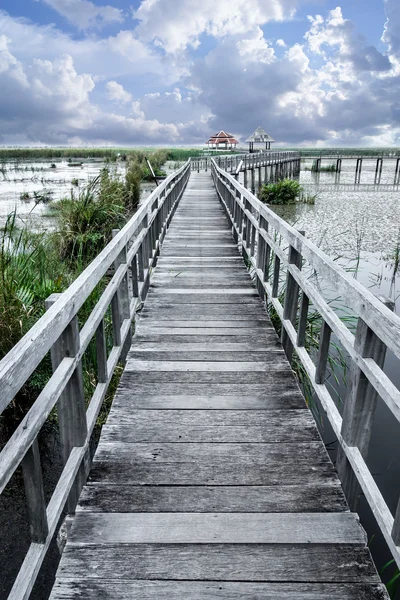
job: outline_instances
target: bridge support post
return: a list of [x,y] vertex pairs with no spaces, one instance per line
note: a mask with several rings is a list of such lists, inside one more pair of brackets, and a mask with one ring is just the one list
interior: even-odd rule
[[400,157],[398,157],[396,163],[395,174],[394,181],[394,185],[396,185],[400,184]]
[[[365,460],[367,458],[374,416],[378,395],[375,389],[358,366],[352,361],[349,392],[344,407],[341,433],[346,444],[351,447],[357,447]],[[355,350],[364,358],[372,358],[379,367],[383,368],[386,355],[386,346],[367,325],[360,317],[358,321],[354,345]],[[336,467],[348,502],[351,510],[356,511],[361,491],[358,481],[344,452],[339,444]],[[390,310],[394,310],[394,302],[384,297],[378,297]]]
[[380,183],[383,167],[383,158],[381,157],[380,156],[377,160],[376,168],[375,173],[375,184]]
[[355,184],[359,184],[361,179],[361,175],[362,165],[363,159],[358,157],[356,165],[355,180]]
[[244,175],[244,186],[247,190],[248,184],[248,179],[246,166],[245,164]]
[[[68,382],[57,403],[57,408],[62,452],[63,464],[66,464],[71,452],[74,447],[81,447],[85,445],[87,434],[87,426],[82,367],[82,362],[80,361]],[[80,335],[77,315],[71,321],[55,344],[51,347],[51,358],[53,373],[65,357],[72,358],[78,354],[80,347]],[[86,481],[88,466],[89,449],[88,448],[85,459],[81,464],[67,500],[67,509],[69,514],[74,514],[81,490]],[[53,294],[45,300],[46,310],[51,307],[61,294]]]

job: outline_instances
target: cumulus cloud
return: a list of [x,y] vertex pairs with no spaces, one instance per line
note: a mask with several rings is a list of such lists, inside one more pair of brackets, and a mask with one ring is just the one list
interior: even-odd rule
[[[304,38],[289,46],[283,39],[269,43],[261,26],[269,20],[278,20],[294,13],[297,0],[249,0],[246,11],[238,10],[238,0],[212,2],[144,0],[135,14],[139,22],[136,28],[105,37],[83,34],[77,38],[50,26],[41,26],[0,12],[0,131],[5,143],[89,143],[140,144],[203,143],[212,131],[222,128],[229,130],[243,140],[260,124],[279,141],[294,144],[366,144],[394,144],[400,140],[400,46],[398,34],[400,20],[397,0],[384,0],[387,17],[383,39],[389,49],[386,54],[369,45],[339,8],[309,18],[309,28]],[[190,48],[199,45],[203,34],[215,36],[212,50],[193,53]],[[277,38],[268,29],[269,39]]]
[[382,54],[373,46],[367,46],[362,36],[357,36],[354,31],[354,24],[349,20],[343,19],[342,8],[338,7],[330,12],[328,18],[324,19],[320,14],[315,17],[309,17],[311,24],[310,30],[306,33],[305,38],[311,51],[327,59],[333,49],[340,59],[342,63],[351,63],[352,67],[357,71],[382,71],[389,70],[391,67],[388,57]]
[[270,21],[280,21],[291,18],[295,13],[297,0],[247,0],[245,7],[242,0],[203,0],[199,2],[195,0],[173,0],[166,2],[159,0],[144,0],[133,16],[141,22],[137,30],[139,38],[149,41],[154,41],[170,52],[176,52],[189,46],[196,47],[200,44],[200,36],[205,33],[218,38],[245,33]]
[[106,85],[108,96],[111,100],[115,101],[118,103],[124,104],[129,103],[132,99],[132,94],[124,89],[122,85],[117,83],[116,81],[110,81]]
[[23,87],[28,87],[27,79],[23,69],[22,65],[9,50],[9,44],[10,40],[4,35],[0,35],[0,75],[6,73],[12,78],[19,82]]
[[109,24],[123,22],[124,18],[122,10],[116,8],[111,6],[99,6],[88,0],[43,0],[43,2],[51,7],[73,25],[82,30],[93,28],[99,29]]

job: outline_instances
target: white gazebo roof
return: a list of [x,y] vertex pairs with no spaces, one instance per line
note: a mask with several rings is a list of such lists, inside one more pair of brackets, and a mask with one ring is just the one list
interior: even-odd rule
[[260,125],[255,131],[246,141],[248,143],[258,143],[275,142],[275,141]]

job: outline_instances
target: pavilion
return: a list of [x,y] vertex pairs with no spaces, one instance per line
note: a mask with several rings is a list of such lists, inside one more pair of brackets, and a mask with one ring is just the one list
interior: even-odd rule
[[206,143],[209,149],[219,150],[222,149],[226,150],[229,149],[231,150],[236,148],[238,141],[231,135],[222,130],[210,137],[210,138]]
[[249,151],[250,153],[254,152],[254,144],[265,144],[265,149],[270,150],[271,148],[271,143],[276,142],[260,125],[255,131],[246,141],[246,143],[249,143]]

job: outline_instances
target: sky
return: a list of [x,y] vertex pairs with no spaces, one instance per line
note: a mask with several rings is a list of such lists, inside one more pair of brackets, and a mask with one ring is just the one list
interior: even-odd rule
[[222,129],[234,135],[241,143],[260,125],[279,143],[294,146],[391,146],[400,144],[400,0],[334,0],[71,0],[0,0],[0,145],[203,145],[210,135]]

